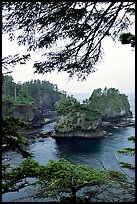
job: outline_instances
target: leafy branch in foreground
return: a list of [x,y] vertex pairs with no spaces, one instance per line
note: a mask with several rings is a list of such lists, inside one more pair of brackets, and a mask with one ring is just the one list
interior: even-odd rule
[[[104,199],[105,201],[105,196],[99,197],[102,193],[107,192],[107,190],[117,183],[126,181],[126,176],[121,173],[114,170],[94,170],[92,167],[79,164],[75,165],[72,164],[68,161],[62,158],[57,161],[50,160],[46,166],[41,166],[35,161],[31,159],[27,159],[22,162],[17,168],[12,169],[8,172],[4,171],[3,173],[5,181],[6,181],[3,187],[4,188],[3,193],[9,188],[9,180],[14,183],[18,181],[18,176],[22,181],[26,177],[34,177],[38,180],[32,184],[26,183],[28,182],[23,181],[24,185],[30,186],[34,188],[33,195],[27,197],[33,197],[33,199],[45,198],[49,198],[52,200],[60,201],[79,202],[81,201],[88,202],[98,198],[100,200]],[[12,182],[10,182],[11,184],[10,188],[15,186],[12,186]],[[7,188],[5,191],[5,186]],[[11,191],[11,189],[8,190]]]
[[134,35],[129,32],[127,33],[122,33],[119,38],[119,40],[120,40],[122,44],[131,44],[132,47],[135,47],[135,35]]
[[18,64],[18,63],[22,65],[27,63],[25,62],[30,59],[30,54],[19,56],[19,54],[17,54],[13,56],[10,55],[6,57],[5,56],[2,60],[2,67],[3,71],[6,70],[8,71],[6,72],[4,73],[5,72],[1,73],[4,75],[8,73],[10,73],[13,71],[9,71],[8,72],[9,68],[9,67],[13,67]]
[[[26,45],[29,51],[41,50],[44,49],[45,60],[40,62],[35,62],[34,67],[38,73],[45,73],[54,71],[55,69],[60,72],[64,71],[68,73],[70,78],[75,75],[80,79],[84,79],[91,73],[96,71],[96,64],[101,61],[103,54],[103,45],[104,39],[110,37],[114,40],[119,37],[121,33],[125,32],[134,22],[134,18],[130,18],[132,13],[134,16],[134,10],[135,2],[49,2],[3,2],[2,7],[2,16],[3,20],[2,27],[3,34],[8,33],[10,40],[15,40],[15,31],[20,31],[17,37],[17,41],[19,45]],[[57,49],[51,51],[50,48],[55,48],[55,44]],[[61,47],[60,39],[64,46]]]
[[[51,199],[51,201],[70,202],[93,202],[100,201],[105,202],[110,201],[115,202],[131,200],[134,200],[135,193],[134,182],[128,180],[128,177],[125,173],[114,170],[110,170],[102,169],[104,170],[93,169],[92,167],[80,164],[75,165],[66,160],[62,158],[57,161],[49,160],[48,164],[44,166],[39,165],[39,163],[31,158],[27,158],[19,164],[16,168],[12,168],[9,164],[3,164],[2,174],[3,182],[3,193],[15,191],[27,186],[32,188],[31,189],[32,194],[24,198],[33,198],[34,200],[45,199]],[[33,183],[30,183],[28,178],[33,178],[35,179]]]
[[29,129],[29,126],[23,121],[22,121],[19,119],[12,116],[3,116],[2,119],[2,152],[5,148],[7,149],[11,149],[18,152],[24,157],[32,156],[31,155],[31,154],[25,150],[23,149],[23,145],[26,144],[26,141],[24,136],[23,138],[19,132],[19,131],[23,129],[21,128],[25,128]]
[[[122,183],[121,185],[124,190],[125,188],[125,194],[129,195],[127,196],[132,198],[129,200],[133,202],[135,201],[135,177],[133,176],[134,177],[129,176],[126,172],[122,170],[123,173],[128,179],[126,183]],[[124,168],[125,170],[125,168],[133,172],[135,171],[135,164],[128,163],[126,162],[121,162],[123,161],[119,162],[118,160],[118,163],[122,169]],[[135,155],[135,148],[124,148],[121,150],[116,151],[121,154],[128,155],[133,156],[131,155]],[[134,144],[135,140],[135,136],[131,136],[127,138],[129,139],[128,140],[133,142]],[[123,201],[126,201],[127,203],[128,200],[128,198]]]
[[[124,148],[121,150],[119,150],[116,152],[127,155],[132,155],[130,156],[135,155],[135,148]],[[135,170],[135,165],[123,162],[119,162],[119,164],[123,167],[121,168],[126,168],[130,169],[130,166],[132,170]],[[128,137],[128,140],[134,142],[135,142],[135,136],[132,136]]]
[[29,176],[29,178],[35,177],[37,170],[37,169],[39,166],[38,162],[30,158],[24,160],[15,168],[12,167],[10,163],[2,164],[2,194],[9,192],[13,192],[18,191],[23,188],[27,186],[29,182],[26,180]]

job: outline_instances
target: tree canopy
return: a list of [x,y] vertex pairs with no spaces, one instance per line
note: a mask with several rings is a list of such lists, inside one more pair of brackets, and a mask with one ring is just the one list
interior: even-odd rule
[[78,111],[87,112],[88,115],[92,115],[92,117],[97,110],[98,114],[98,117],[100,112],[102,116],[103,115],[109,115],[109,112],[112,116],[114,111],[114,113],[117,113],[122,114],[122,111],[124,114],[124,112],[130,115],[132,115],[130,109],[130,105],[128,99],[128,98],[125,94],[121,94],[118,89],[113,88],[109,88],[105,87],[103,91],[101,88],[95,89],[93,91],[90,97],[84,101],[83,101],[82,105],[72,94],[71,96],[63,95],[62,96],[60,100],[56,102],[56,110],[58,115],[66,115],[72,113],[72,112],[75,113]]
[[102,115],[107,116],[112,115],[116,113],[120,113],[123,114],[127,113],[129,116],[132,115],[130,109],[130,104],[128,100],[128,98],[125,94],[121,94],[118,89],[113,88],[109,88],[105,87],[103,91],[101,88],[99,88],[94,90],[89,99],[89,106],[93,109],[97,108],[98,109],[101,111]]
[[[79,79],[84,79],[91,73],[96,71],[96,64],[101,60],[103,52],[103,42],[105,38],[110,36],[114,40],[119,38],[121,34],[131,26],[133,22],[133,18],[129,18],[134,14],[134,2],[49,2],[3,2],[2,6],[3,12],[3,24],[2,31],[9,34],[9,39],[14,40],[17,33],[17,41],[19,45],[26,45],[29,51],[34,50],[44,50],[44,61],[39,62],[35,62],[34,67],[38,73],[46,73],[54,70],[61,71],[66,71],[71,78],[76,74]],[[120,39],[121,42],[134,45],[135,38],[130,33],[126,38],[127,42],[123,36]],[[61,42],[64,46],[60,47]],[[55,45],[57,45],[57,49],[55,49]],[[51,52],[50,48],[54,48]]]
[[[92,167],[80,164],[75,165],[66,160],[62,158],[57,161],[49,160],[49,164],[42,166],[36,161],[30,158],[23,160],[16,168],[11,168],[10,164],[3,165],[3,182],[2,189],[3,193],[15,191],[20,189],[26,186],[31,186],[33,189],[33,195],[27,196],[35,199],[43,198],[49,198],[53,201],[58,201],[62,202],[63,201],[78,202],[82,201],[86,202],[90,202],[93,200],[98,198],[99,201],[105,200],[107,196],[101,197],[100,199],[99,195],[103,193],[108,193],[109,198],[111,199],[111,192],[109,196],[110,188],[115,185],[118,187],[119,183],[126,182],[126,176],[119,172],[114,170],[101,170],[93,169]],[[35,180],[32,186],[27,178],[36,178],[36,182]],[[18,182],[22,181],[22,183]]]
[[71,113],[78,108],[80,108],[80,102],[78,101],[77,100],[73,95],[69,96],[68,94],[68,96],[64,94],[63,96],[63,93],[60,100],[56,102],[56,111],[58,115],[68,115],[66,114]]
[[32,154],[25,150],[25,144],[27,144],[27,140],[26,139],[19,131],[23,129],[30,129],[28,125],[23,121],[19,119],[12,116],[6,116],[2,117],[2,151],[4,151],[6,149],[11,149],[19,153],[24,157],[32,156]]
[[41,109],[53,109],[54,107],[55,102],[59,100],[61,94],[64,94],[59,91],[58,86],[55,84],[53,84],[48,81],[44,80],[45,81],[35,80],[27,81],[23,83],[20,82],[16,83],[15,83],[12,77],[7,75],[8,76],[4,76],[3,80],[2,89],[2,102],[12,103],[14,105],[18,105],[25,104],[29,106],[34,105]]

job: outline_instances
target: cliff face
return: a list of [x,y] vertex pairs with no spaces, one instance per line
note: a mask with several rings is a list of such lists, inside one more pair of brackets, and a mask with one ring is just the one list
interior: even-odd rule
[[112,109],[109,107],[110,108],[105,108],[102,112],[102,119],[105,121],[113,121],[117,122],[123,118],[133,117],[132,116],[132,112],[130,110],[126,110],[125,108],[120,109],[120,111],[116,111]]
[[[55,109],[55,103],[59,100],[61,93],[58,88],[56,84],[53,84],[48,81],[44,80],[44,81],[37,80],[33,80],[22,83],[24,84],[19,83],[15,83],[12,77],[10,76],[4,76],[4,79],[2,85],[2,111],[3,115],[11,115],[22,119],[28,122],[32,122],[31,121],[35,122],[40,121],[40,123],[44,120],[44,116],[50,111],[56,110]],[[17,105],[19,104],[24,104],[22,105]],[[28,105],[30,104],[35,104],[33,105]]]
[[33,102],[35,103],[37,108],[41,110],[43,113],[50,110],[55,110],[55,103],[59,100],[60,96],[60,93],[56,92],[52,92],[54,93],[49,94],[51,93],[45,93],[37,97],[37,99]]
[[45,119],[43,118],[47,117],[48,112],[55,109],[55,104],[58,99],[59,101],[60,94],[57,92],[56,92],[52,95],[53,94],[48,94],[46,93],[41,96],[36,97],[38,98],[34,105],[28,105],[30,106],[23,104],[19,105],[15,105],[11,102],[2,102],[2,115],[13,116],[19,118],[32,125],[33,126],[37,127],[45,124]]
[[35,124],[36,125],[40,124],[39,125],[45,124],[44,118],[40,110],[34,106],[19,105],[15,107],[14,112],[14,116],[21,119],[25,120],[27,122],[31,123],[33,125]]
[[100,128],[102,127],[101,126],[102,122],[101,118],[98,119],[91,122],[86,120],[86,114],[84,113],[76,112],[75,114],[71,114],[71,113],[65,116],[62,115],[57,117],[55,128],[55,133],[51,136],[56,137],[56,136],[63,137],[85,137],[89,138],[98,136],[96,137],[104,136],[106,133],[107,132]]
[[32,125],[39,126],[46,123],[45,122],[45,121],[43,116],[40,110],[34,106],[33,105],[29,106],[23,104],[21,105],[16,105],[16,106],[11,103],[3,103],[2,108],[2,114],[5,115],[11,115],[17,118],[19,118]]
[[103,116],[91,122],[90,120],[86,120],[85,113],[82,113],[78,112],[74,114],[69,113],[69,114],[64,116],[62,115],[57,117],[55,128],[55,133],[51,136],[56,137],[87,137],[85,138],[101,137],[106,135],[109,133],[110,129],[118,127],[134,126],[134,123],[129,120],[129,118],[127,118],[129,115],[125,113],[124,115],[118,114],[114,115],[109,114],[109,117],[105,117],[105,121],[103,118]]
[[62,115],[57,117],[55,128],[55,130],[63,133],[67,132],[68,134],[68,132],[76,130],[78,128],[82,130],[82,131],[85,130],[93,130],[93,131],[97,129],[101,123],[101,118],[98,119],[93,121],[94,122],[88,121],[85,119],[86,115],[85,113],[75,112],[77,113],[73,114],[69,113],[68,115],[64,116]]

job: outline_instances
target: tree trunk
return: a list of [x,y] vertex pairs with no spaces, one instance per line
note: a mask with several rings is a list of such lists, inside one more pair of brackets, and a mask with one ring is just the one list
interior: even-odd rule
[[77,190],[71,189],[72,190],[71,195],[71,202],[73,202],[71,203],[76,202],[76,191]]

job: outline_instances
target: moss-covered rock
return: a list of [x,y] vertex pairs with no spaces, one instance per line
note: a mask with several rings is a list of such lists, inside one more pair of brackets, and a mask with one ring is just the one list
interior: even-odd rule
[[[102,135],[106,135],[106,129],[115,127],[117,123],[120,123],[119,128],[123,125],[121,122],[124,119],[128,117],[132,117],[132,113],[130,110],[130,105],[127,96],[124,94],[120,94],[118,90],[113,88],[108,89],[106,87],[104,90],[98,89],[94,90],[90,98],[85,101],[81,104],[72,96],[63,96],[63,97],[57,104],[57,118],[55,128],[55,132],[57,132],[57,135],[77,136],[90,137]],[[124,122],[124,124],[128,124],[128,122]]]
[[56,123],[55,130],[61,132],[69,132],[73,131],[78,128],[80,128],[82,130],[95,130],[101,123],[101,119],[99,115],[98,114],[98,118],[97,115],[93,120],[93,117],[86,119],[87,113],[85,112],[75,112],[75,114],[68,113],[70,114],[63,116],[65,115],[58,116],[57,119]]

